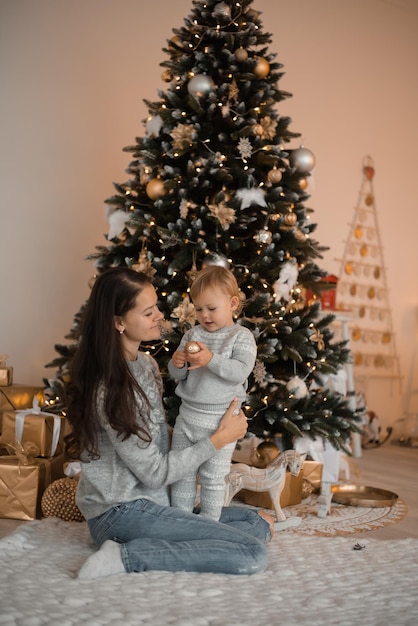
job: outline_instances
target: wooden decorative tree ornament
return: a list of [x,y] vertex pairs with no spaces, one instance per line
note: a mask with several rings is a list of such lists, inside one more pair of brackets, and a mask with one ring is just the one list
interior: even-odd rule
[[287,518],[280,506],[280,497],[284,487],[286,476],[286,471],[288,467],[293,476],[297,476],[301,470],[302,456],[294,450],[287,450],[277,455],[265,468],[250,466],[243,463],[232,464],[230,473],[226,476],[225,507],[229,504],[236,493],[243,489],[259,492],[268,492],[274,507],[276,517],[275,530],[284,530],[287,528],[296,527],[300,525],[302,518],[298,517],[293,517]]

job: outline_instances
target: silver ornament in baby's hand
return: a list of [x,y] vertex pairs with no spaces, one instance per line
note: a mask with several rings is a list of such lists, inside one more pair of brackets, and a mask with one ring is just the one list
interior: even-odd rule
[[193,341],[191,341],[186,343],[185,348],[186,353],[191,354],[195,354],[199,352],[200,352],[200,348],[197,342]]

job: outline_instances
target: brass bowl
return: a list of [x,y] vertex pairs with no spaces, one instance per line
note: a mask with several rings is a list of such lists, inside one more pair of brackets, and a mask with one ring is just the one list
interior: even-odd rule
[[354,484],[339,484],[337,485],[332,485],[333,501],[340,504],[369,507],[373,508],[393,506],[398,499],[398,495],[390,491],[385,490],[373,487]]

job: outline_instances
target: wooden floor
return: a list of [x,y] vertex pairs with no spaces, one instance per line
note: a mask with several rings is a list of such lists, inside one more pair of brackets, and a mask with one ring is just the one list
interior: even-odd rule
[[359,484],[376,487],[394,492],[404,501],[408,508],[408,513],[403,520],[395,524],[373,531],[362,533],[362,536],[379,539],[399,539],[409,537],[418,538],[418,448],[406,447],[394,444],[389,441],[378,448],[362,449],[362,457],[350,460],[356,467],[351,476],[352,481]]
[[[362,537],[369,537],[379,539],[400,539],[410,537],[418,538],[418,448],[405,447],[393,444],[389,441],[379,448],[363,449],[361,458],[350,459],[350,481],[360,485],[376,487],[394,492],[405,502],[408,508],[408,515],[398,523],[373,531],[361,533]],[[24,522],[15,520],[0,519],[0,537],[4,537]]]

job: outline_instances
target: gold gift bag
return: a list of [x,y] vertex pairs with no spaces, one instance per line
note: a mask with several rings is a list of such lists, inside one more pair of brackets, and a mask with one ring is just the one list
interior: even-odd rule
[[26,520],[38,519],[42,517],[41,506],[42,495],[48,486],[54,481],[64,477],[63,467],[65,455],[63,454],[50,459],[30,458],[22,459],[22,455],[0,457],[0,518]]
[[22,464],[16,455],[7,457],[0,457],[0,518],[27,520],[33,520],[40,516],[40,502],[46,480],[46,475],[48,470],[46,461],[39,459],[33,459],[31,463],[27,465]]

